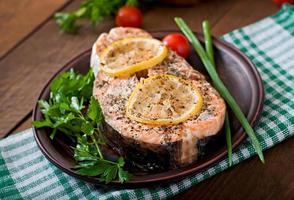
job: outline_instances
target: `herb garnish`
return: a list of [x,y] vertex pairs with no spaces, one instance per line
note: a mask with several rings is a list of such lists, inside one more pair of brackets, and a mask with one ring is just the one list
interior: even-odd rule
[[194,48],[194,49],[200,58],[212,80],[213,83],[215,87],[231,109],[249,137],[250,138],[254,148],[262,163],[266,163],[265,162],[262,150],[261,145],[253,129],[234,98],[230,93],[220,78],[212,62],[211,61],[210,57],[206,52],[199,41],[183,19],[179,17],[176,17],[175,20],[176,23],[180,29],[191,43]]
[[61,31],[62,32],[74,33],[78,30],[80,26],[76,24],[77,19],[81,18],[85,18],[90,20],[92,24],[93,28],[94,27],[101,21],[106,17],[109,16],[114,15],[119,8],[124,5],[126,5],[137,6],[138,2],[137,0],[84,0],[81,4],[79,9],[75,11],[69,12],[59,12],[55,13],[54,18],[57,24],[58,24]]
[[101,108],[98,102],[92,95],[94,76],[91,69],[85,76],[76,73],[72,70],[68,72],[65,72],[55,79],[53,81],[50,87],[51,91],[49,101],[41,100],[38,103],[44,116],[44,120],[38,121],[34,121],[33,124],[36,128],[47,127],[52,128],[52,132],[49,137],[53,140],[56,134],[63,133],[72,141],[77,145],[74,148],[74,157],[77,162],[75,168],[77,174],[91,176],[99,176],[101,180],[107,183],[113,180],[118,179],[121,183],[128,180],[132,177],[128,172],[123,169],[125,163],[123,158],[121,157],[116,161],[111,161],[104,158],[100,148],[101,146],[106,145],[105,139],[102,133],[102,124],[104,120]]
[[[209,58],[214,68],[216,68],[214,59],[214,55],[212,37],[209,23],[206,19],[202,24],[203,28],[203,32],[205,41],[205,48],[207,55]],[[228,111],[226,111],[225,115],[225,119],[224,126],[226,138],[228,154],[229,166],[232,166],[232,148],[231,137],[230,122],[228,114]]]

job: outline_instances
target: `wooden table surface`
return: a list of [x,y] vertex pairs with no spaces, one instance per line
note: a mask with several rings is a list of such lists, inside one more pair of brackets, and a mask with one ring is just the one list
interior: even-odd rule
[[[31,120],[32,108],[41,89],[54,73],[73,57],[87,49],[89,49],[100,33],[108,30],[115,25],[112,18],[106,19],[93,30],[88,22],[83,27],[77,35],[60,34],[55,22],[51,20],[53,13],[59,10],[72,10],[79,6],[80,1],[64,0],[2,0],[0,4],[0,131],[0,137],[4,137],[10,134],[16,133],[27,128],[31,127]],[[266,164],[262,165],[256,157],[248,160],[191,188],[175,197],[175,199],[294,199],[294,137],[265,152]],[[181,7],[162,5],[156,5],[145,10],[143,28],[147,30],[177,29],[173,20],[173,16],[182,16],[196,32],[201,30],[201,22],[206,18],[212,23],[212,31],[214,35],[219,36],[240,27],[247,25],[276,12],[279,8],[269,0],[210,0],[193,6]]]

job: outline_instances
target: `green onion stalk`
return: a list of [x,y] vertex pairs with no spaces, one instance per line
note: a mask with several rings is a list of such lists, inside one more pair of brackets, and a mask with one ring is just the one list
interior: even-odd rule
[[266,163],[265,162],[261,146],[257,138],[253,129],[247,120],[245,116],[237,103],[224,84],[218,75],[212,62],[210,58],[198,40],[182,18],[176,17],[175,20],[176,23],[180,29],[188,39],[201,59],[207,71],[210,76],[215,87],[219,92],[221,95],[225,100],[242,126],[249,137],[250,138],[254,148],[260,159],[262,163]]

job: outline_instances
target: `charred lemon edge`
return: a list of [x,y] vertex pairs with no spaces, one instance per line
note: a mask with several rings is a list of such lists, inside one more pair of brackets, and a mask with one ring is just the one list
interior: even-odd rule
[[[147,78],[141,81],[136,87],[133,91],[128,100],[126,107],[126,116],[130,118],[132,120],[142,123],[152,125],[175,125],[184,122],[190,118],[200,113],[203,105],[203,98],[201,94],[197,88],[190,81],[180,78],[176,76],[164,74],[158,74],[160,75],[155,75]],[[152,119],[144,119],[131,114],[130,112],[131,108],[131,104],[133,101],[133,99],[138,91],[143,87],[144,83],[151,81],[158,78],[159,77],[171,79],[177,79],[184,83],[185,83],[191,87],[194,92],[194,94],[197,98],[197,102],[193,108],[188,111],[190,112],[185,112],[182,116],[178,118],[164,119],[150,120]]]
[[131,75],[139,71],[150,68],[160,63],[166,58],[168,54],[168,50],[166,46],[160,41],[156,39],[152,38],[146,38],[138,37],[136,38],[128,38],[116,41],[112,43],[103,50],[101,54],[101,63],[106,63],[105,60],[108,53],[111,50],[116,46],[123,45],[132,42],[141,41],[145,41],[154,43],[158,45],[158,48],[161,48],[161,50],[158,54],[151,58],[130,66],[120,69],[112,69],[108,68],[106,64],[101,64],[101,69],[102,71],[110,76],[117,76],[115,77],[126,76]]

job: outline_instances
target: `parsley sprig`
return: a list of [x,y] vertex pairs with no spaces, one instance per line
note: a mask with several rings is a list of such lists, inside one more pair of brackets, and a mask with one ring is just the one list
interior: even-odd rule
[[69,12],[59,12],[55,13],[54,18],[57,24],[59,25],[61,32],[74,33],[78,32],[77,31],[80,27],[81,26],[77,24],[77,19],[82,18],[89,19],[91,22],[93,27],[94,27],[106,17],[109,16],[114,15],[119,8],[124,5],[128,5],[137,6],[139,1],[135,0],[84,0],[81,4],[79,9],[75,11]]
[[44,116],[44,119],[40,121],[34,121],[33,124],[36,128],[47,127],[53,128],[50,137],[53,140],[56,134],[64,134],[77,145],[74,146],[74,157],[77,162],[75,169],[77,174],[91,176],[99,176],[101,180],[107,183],[113,180],[118,179],[121,183],[128,180],[132,177],[128,172],[123,169],[125,163],[123,158],[121,157],[116,161],[112,161],[105,159],[100,147],[107,144],[103,135],[103,129],[102,125],[104,120],[102,111],[98,101],[93,98],[92,93],[94,78],[93,73],[91,69],[85,76],[76,73],[72,70],[62,74],[53,81],[50,87],[51,91],[49,101],[41,100],[39,101],[39,105]]

